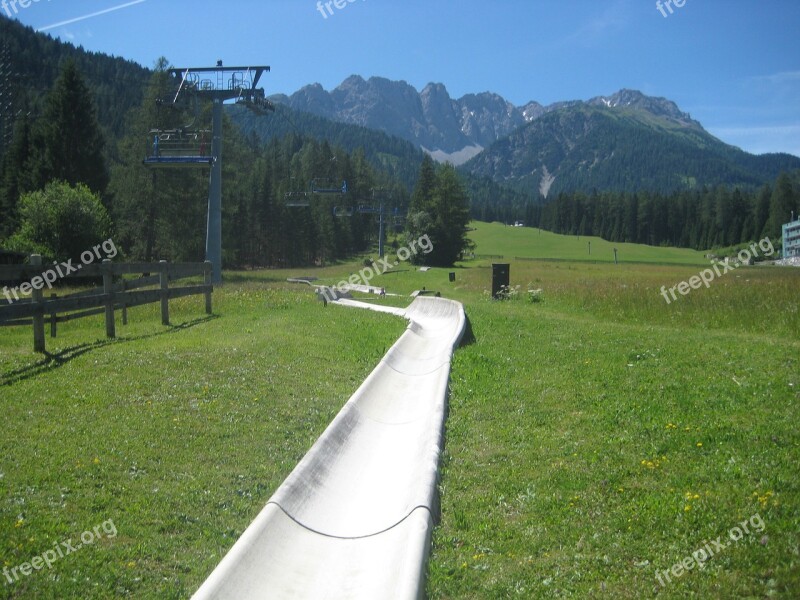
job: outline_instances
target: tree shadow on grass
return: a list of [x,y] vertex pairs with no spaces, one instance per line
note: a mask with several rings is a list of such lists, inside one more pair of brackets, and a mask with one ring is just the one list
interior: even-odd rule
[[154,333],[131,336],[125,336],[114,339],[99,340],[94,342],[81,344],[66,348],[57,353],[45,352],[43,358],[37,362],[24,367],[0,374],[0,387],[13,385],[59,368],[68,363],[72,360],[92,351],[101,349],[112,344],[121,344],[173,334],[219,318],[218,314],[198,318],[176,325],[170,325],[165,329]]

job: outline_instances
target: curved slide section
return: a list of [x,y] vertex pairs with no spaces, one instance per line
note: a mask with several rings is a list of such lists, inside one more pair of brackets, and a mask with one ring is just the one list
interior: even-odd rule
[[333,303],[394,313],[410,320],[408,328],[349,400],[194,596],[195,600],[221,599],[364,600],[415,599],[424,597],[424,577],[432,529],[451,357],[464,331],[465,317],[462,304],[441,298],[419,297],[405,310],[342,299]]

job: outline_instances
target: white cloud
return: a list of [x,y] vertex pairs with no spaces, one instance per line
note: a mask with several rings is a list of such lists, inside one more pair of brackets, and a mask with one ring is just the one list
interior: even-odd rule
[[781,72],[769,75],[756,76],[748,79],[749,82],[754,83],[777,85],[791,85],[800,84],[800,71],[788,71],[786,72]]
[[617,0],[605,9],[602,14],[593,18],[563,40],[565,44],[571,45],[576,43],[580,43],[584,45],[592,45],[604,38],[609,34],[616,33],[624,29],[630,20],[630,12],[627,1],[622,0]]
[[45,31],[62,26],[67,25],[102,15],[145,2],[147,0],[134,0],[123,4],[99,11],[64,21],[42,27],[36,30],[39,32]]

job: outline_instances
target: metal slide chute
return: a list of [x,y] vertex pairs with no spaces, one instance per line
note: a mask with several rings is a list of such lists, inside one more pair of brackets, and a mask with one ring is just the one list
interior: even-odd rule
[[341,299],[331,304],[377,309],[407,318],[411,324],[342,409],[194,596],[194,600],[247,599],[410,600],[424,597],[424,578],[437,501],[436,492],[452,354],[464,331],[465,317],[462,304],[441,298],[419,297],[405,310]]

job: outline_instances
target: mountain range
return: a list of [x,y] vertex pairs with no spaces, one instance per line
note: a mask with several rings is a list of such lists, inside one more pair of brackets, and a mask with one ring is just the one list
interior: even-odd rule
[[523,107],[517,107],[497,94],[492,93],[468,94],[457,100],[451,98],[445,86],[440,83],[430,83],[420,92],[404,81],[393,81],[379,77],[371,77],[368,81],[354,74],[329,93],[318,84],[307,85],[290,96],[280,94],[270,97],[275,102],[287,105],[293,109],[318,115],[332,120],[380,130],[411,142],[441,161],[448,160],[457,165],[465,162],[498,139],[509,134],[519,127],[545,113],[547,109],[534,101]]
[[467,172],[528,193],[546,196],[555,191],[602,189],[622,191],[645,189],[664,192],[718,184],[756,186],[772,180],[782,171],[800,168],[800,158],[785,154],[751,155],[714,137],[671,100],[625,89],[608,96],[543,105],[534,101],[517,107],[496,93],[469,94],[455,100],[442,83],[429,83],[420,93],[408,83],[374,76],[367,80],[354,74],[329,93],[318,84],[308,85],[289,96],[282,94],[270,96],[273,102],[334,121],[381,131],[408,141],[441,162],[449,161]]
[[518,108],[496,93],[468,94],[453,100],[442,83],[430,83],[420,92],[404,81],[393,81],[379,77],[371,77],[368,81],[354,74],[332,91],[325,91],[320,84],[307,85],[290,96],[279,94],[271,96],[271,100],[297,110],[310,113],[336,121],[377,129],[410,141],[441,161],[447,160],[457,165],[462,164],[496,141],[550,112],[582,105],[612,108],[624,107],[642,110],[689,127],[703,128],[673,102],[664,98],[649,97],[637,91],[624,89],[608,97],[596,97],[585,102],[579,101],[559,102],[544,106],[534,100]]
[[[349,152],[361,152],[371,165],[410,190],[415,184],[423,152],[458,165],[475,206],[521,205],[541,195],[547,197],[570,191],[650,191],[664,194],[721,185],[751,188],[774,182],[780,172],[800,169],[800,158],[786,154],[752,155],[716,139],[671,100],[624,89],[611,95],[544,105],[533,100],[519,107],[495,93],[468,94],[453,100],[443,83],[430,83],[420,92],[406,82],[377,77],[366,79],[354,74],[329,93],[318,84],[308,85],[290,96],[279,94],[271,97],[277,108],[274,114],[258,117],[239,106],[227,106],[226,113],[246,133],[264,141],[293,134],[324,140]],[[152,72],[130,61],[89,52],[59,41],[0,15],[0,62],[14,67],[0,78],[0,157],[10,142],[17,117],[24,112],[35,119],[42,109],[43,93],[57,77],[59,66],[65,58],[74,60],[95,94],[98,120],[106,135],[109,160],[115,155],[114,144],[125,130],[128,111],[139,105]]]

